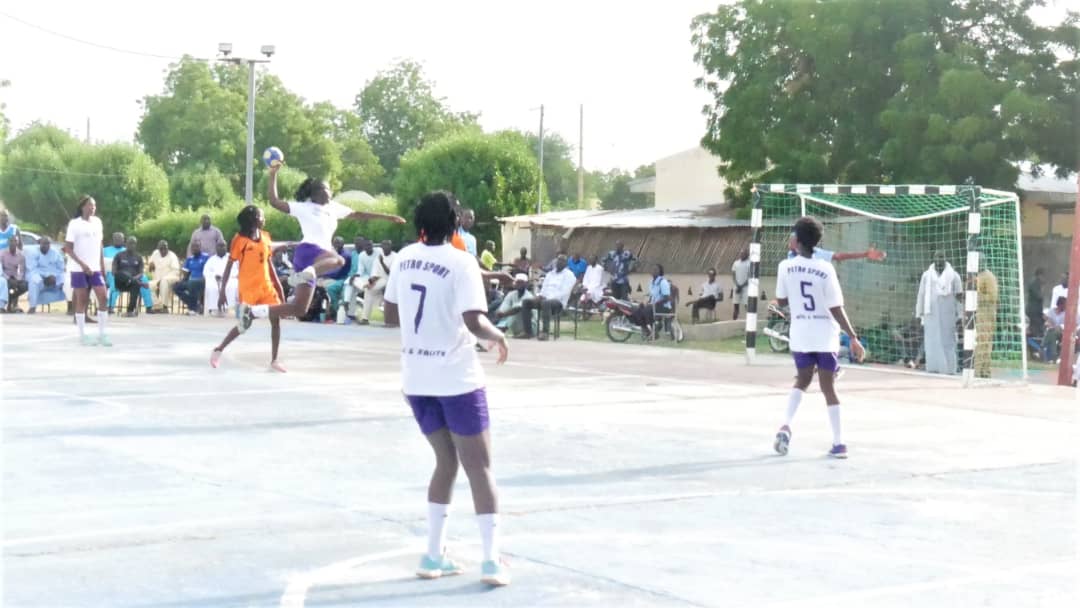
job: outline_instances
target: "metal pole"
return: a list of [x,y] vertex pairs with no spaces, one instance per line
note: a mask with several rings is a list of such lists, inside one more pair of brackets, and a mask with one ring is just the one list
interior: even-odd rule
[[1016,243],[1017,251],[1019,307],[1018,313],[1019,319],[1020,345],[1022,369],[1022,378],[1025,383],[1029,380],[1028,369],[1028,349],[1026,343],[1026,322],[1027,324],[1025,293],[1026,286],[1024,268],[1022,229],[1022,221],[1019,197],[1014,195],[1013,205],[1014,209]]
[[756,356],[757,324],[757,317],[760,275],[761,243],[763,224],[763,214],[761,189],[768,187],[762,184],[756,184],[753,189],[751,220],[751,243],[749,249],[751,266],[749,279],[746,310],[746,348],[745,352],[747,364],[753,364]]
[[[1078,191],[1074,214],[1072,243],[1069,267],[1069,277],[1064,332],[1063,330],[1058,375],[1058,385],[1071,386],[1075,336],[1077,325],[1076,315],[1080,285],[1080,222],[1076,221],[1080,218],[1080,191]],[[1078,186],[1080,186],[1080,175],[1078,175]]]
[[579,107],[579,156],[578,179],[578,208],[585,208],[584,197],[584,181],[583,158],[583,103]]
[[969,178],[965,187],[959,190],[969,196],[968,231],[966,261],[966,275],[963,319],[962,376],[964,386],[972,386],[975,377],[974,362],[977,341],[976,322],[978,301],[977,286],[980,262],[979,238],[981,231],[981,210],[979,202],[981,194],[980,188],[974,185],[974,180]]
[[256,61],[249,60],[249,79],[247,123],[246,162],[245,191],[245,200],[247,204],[252,204],[253,200],[253,175],[254,141],[255,101],[255,85],[256,81],[255,68]]
[[542,200],[544,185],[544,169],[543,165],[544,153],[544,107],[541,103],[540,110],[540,119],[538,143],[539,151],[539,171],[540,177],[538,187],[538,196],[536,214],[542,213]]

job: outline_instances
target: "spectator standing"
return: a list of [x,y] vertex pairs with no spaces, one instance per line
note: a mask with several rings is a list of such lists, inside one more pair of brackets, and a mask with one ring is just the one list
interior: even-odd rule
[[626,249],[622,240],[616,242],[615,249],[609,252],[603,262],[613,277],[611,285],[613,295],[617,300],[629,300],[631,290],[629,280],[629,275],[633,270],[637,260],[635,256]]
[[486,270],[493,271],[498,261],[494,253],[496,248],[494,242],[489,240],[485,244],[485,248],[480,256],[480,265]]
[[358,269],[352,283],[360,292],[364,294],[364,307],[361,318],[358,322],[361,326],[370,324],[370,313],[372,309],[368,306],[367,299],[367,290],[375,284],[374,269],[381,252],[375,252],[374,243],[366,238],[363,244],[363,249],[358,258]]
[[6,248],[0,252],[0,297],[0,312],[15,313],[23,312],[18,306],[18,300],[21,295],[27,292],[28,286],[26,279],[26,260],[18,246],[20,239],[12,238],[8,240]]
[[590,302],[597,304],[602,301],[605,283],[604,278],[605,272],[598,256],[594,256],[582,279],[582,283],[584,291],[582,298],[582,302]]
[[7,250],[10,241],[15,241],[17,249],[21,250],[23,247],[20,229],[14,224],[10,223],[10,216],[6,210],[0,210],[0,251]]
[[[1068,287],[1069,273],[1065,271],[1062,275],[1060,283],[1052,288],[1051,297],[1049,301],[1053,304],[1057,302],[1058,298],[1063,297],[1067,300],[1068,294]],[[1078,300],[1078,306],[1077,311],[1080,315],[1080,300]]]
[[212,225],[211,219],[209,215],[204,214],[201,219],[200,227],[194,230],[188,245],[186,252],[188,258],[193,255],[195,242],[199,244],[199,251],[208,256],[210,252],[215,252],[217,249],[217,243],[226,243],[223,234],[217,227]]
[[375,260],[372,266],[372,271],[369,280],[369,285],[364,292],[364,307],[363,318],[370,320],[371,314],[382,305],[383,298],[396,255],[393,250],[391,241],[386,240],[375,251]]
[[149,287],[154,303],[151,312],[167,312],[166,303],[170,301],[174,286],[180,278],[180,263],[178,258],[169,248],[167,241],[160,240],[157,248],[150,258],[149,263],[149,269],[153,276],[149,283]]
[[525,274],[528,276],[532,267],[532,262],[528,257],[526,247],[522,247],[519,253],[519,257],[512,262],[512,269],[515,274]]
[[957,299],[963,295],[963,284],[960,276],[946,260],[944,252],[939,251],[934,254],[934,261],[921,277],[916,306],[916,316],[922,320],[924,333],[924,345],[927,373],[956,374],[958,370],[957,359],[957,333],[956,326],[960,311]]
[[473,210],[468,208],[462,208],[460,224],[458,232],[464,242],[466,251],[475,258],[478,256],[477,240],[475,236],[470,232],[475,223],[475,214]]
[[733,320],[738,320],[739,317],[740,305],[746,305],[748,298],[748,291],[747,287],[749,282],[751,265],[749,258],[749,248],[744,248],[740,253],[739,257],[733,264],[731,269],[734,286],[733,293]]
[[1028,320],[1028,331],[1031,336],[1038,337],[1042,336],[1045,328],[1043,320],[1043,283],[1044,270],[1040,267],[1035,270],[1032,280],[1027,284],[1025,297],[1026,313]]
[[575,254],[569,258],[567,262],[567,266],[579,281],[583,280],[585,274],[589,267],[589,262],[584,257],[579,254]]

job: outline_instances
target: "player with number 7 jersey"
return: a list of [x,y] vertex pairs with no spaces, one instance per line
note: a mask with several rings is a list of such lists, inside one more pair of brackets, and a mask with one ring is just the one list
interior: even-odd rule
[[386,316],[400,318],[402,377],[403,391],[420,429],[435,452],[436,465],[428,486],[428,549],[415,573],[422,578],[432,579],[464,572],[445,552],[446,524],[452,488],[460,462],[469,480],[483,548],[480,580],[494,587],[509,584],[509,571],[501,559],[498,546],[499,522],[495,486],[492,473],[488,410],[484,375],[475,346],[477,337],[497,344],[500,364],[507,358],[507,338],[488,320],[486,295],[479,265],[471,255],[452,246],[449,242],[458,222],[450,193],[434,192],[423,196],[415,211],[415,224],[421,240],[402,249],[395,259],[385,291]]

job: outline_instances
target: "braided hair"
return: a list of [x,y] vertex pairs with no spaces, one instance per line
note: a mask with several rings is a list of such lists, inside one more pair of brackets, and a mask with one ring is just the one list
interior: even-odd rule
[[86,205],[94,200],[91,196],[87,194],[82,196],[79,200],[76,210],[73,216],[73,218],[77,219],[82,217],[83,210]]
[[237,217],[237,221],[240,227],[239,233],[250,239],[254,240],[256,231],[258,228],[258,217],[259,209],[254,205],[246,205],[240,212]]
[[457,226],[457,215],[453,203],[454,199],[453,195],[445,191],[435,191],[422,196],[414,212],[414,224],[423,242],[429,245],[442,245],[451,237]]
[[302,182],[295,193],[295,200],[300,201],[309,201],[316,187],[321,183],[317,180],[309,177]]

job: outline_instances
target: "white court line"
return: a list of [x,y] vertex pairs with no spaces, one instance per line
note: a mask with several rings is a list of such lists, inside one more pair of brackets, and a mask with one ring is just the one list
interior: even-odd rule
[[[66,418],[50,422],[23,424],[11,424],[5,421],[2,427],[6,430],[11,429],[16,430],[82,424],[112,419],[125,415],[130,409],[129,405],[108,399],[97,397],[90,397],[57,391],[35,391],[28,394],[55,396],[71,400],[81,400],[99,404],[115,411],[83,418],[70,419]],[[11,399],[12,403],[20,399]]]
[[71,340],[73,345],[77,343],[75,336],[67,334],[50,337],[37,338],[33,340],[21,342],[5,342],[3,345],[4,348],[16,347],[31,346],[46,342],[56,342],[60,341]]
[[287,585],[279,604],[281,608],[304,608],[306,600],[306,596],[310,588],[318,584],[335,581],[339,577],[355,567],[368,563],[410,554],[420,555],[420,547],[409,546],[392,550],[360,556],[332,563],[326,566],[306,572],[289,576]]
[[60,534],[0,540],[0,547],[7,548],[83,540],[106,537],[147,534],[166,531],[173,531],[191,528],[203,528],[215,526],[294,519],[308,519],[313,517],[311,510],[286,514],[266,515],[249,515],[241,517],[218,518],[178,521],[160,524]]

